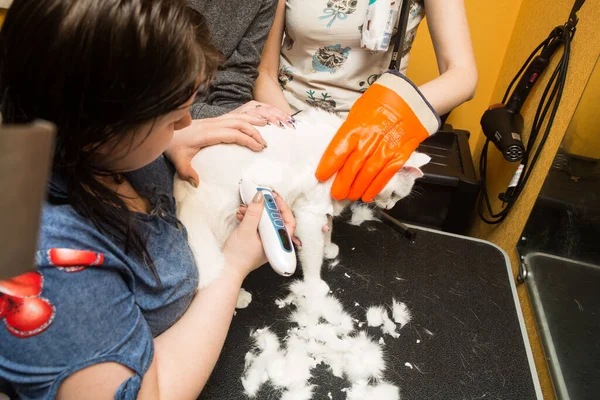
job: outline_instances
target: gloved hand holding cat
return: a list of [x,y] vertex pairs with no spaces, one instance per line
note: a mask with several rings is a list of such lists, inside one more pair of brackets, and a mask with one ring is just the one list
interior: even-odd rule
[[440,119],[432,107],[412,82],[402,75],[389,70],[381,76],[356,102],[351,109],[348,116],[327,148],[321,159],[315,175],[319,181],[326,181],[337,172],[331,191],[332,197],[338,200],[348,199],[354,201],[361,199],[366,202],[371,202],[403,165],[420,143],[439,129]]

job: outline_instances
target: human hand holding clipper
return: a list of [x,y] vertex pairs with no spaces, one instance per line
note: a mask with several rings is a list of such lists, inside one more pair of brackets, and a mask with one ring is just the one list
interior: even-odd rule
[[350,110],[348,117],[330,143],[322,157],[316,172],[317,180],[326,181],[337,172],[330,194],[337,200],[348,199],[354,201],[360,199],[368,203],[381,191],[393,176],[403,165],[420,143],[439,129],[441,123],[437,114],[413,83],[402,75],[393,71],[388,71],[359,98]]
[[243,203],[250,206],[250,198],[253,202],[257,193],[261,193],[261,198],[264,197],[263,208],[260,214],[260,220],[258,224],[258,229],[265,254],[274,271],[283,276],[290,276],[295,272],[296,266],[296,258],[294,249],[292,243],[292,237],[295,226],[295,222],[292,212],[282,199],[268,188],[258,184],[244,178],[239,185],[240,195]]

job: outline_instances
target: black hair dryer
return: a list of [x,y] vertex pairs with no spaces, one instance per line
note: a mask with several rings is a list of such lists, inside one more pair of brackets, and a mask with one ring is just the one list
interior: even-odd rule
[[562,40],[555,40],[548,44],[541,53],[540,55],[536,56],[522,76],[511,96],[506,104],[497,104],[490,107],[483,115],[480,122],[485,135],[498,149],[503,155],[506,160],[510,162],[517,162],[523,159],[525,152],[525,147],[522,141],[521,135],[523,130],[523,118],[519,112],[534,85],[549,63],[551,56],[562,43]]
[[525,149],[521,137],[523,126],[523,118],[519,112],[515,112],[507,107],[503,104],[497,104],[490,107],[483,115],[481,119],[481,125],[485,135],[499,150],[507,161],[512,162],[520,161],[524,157]]

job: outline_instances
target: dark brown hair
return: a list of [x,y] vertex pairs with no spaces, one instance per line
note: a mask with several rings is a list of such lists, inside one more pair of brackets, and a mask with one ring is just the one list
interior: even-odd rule
[[131,250],[149,265],[157,276],[140,232],[136,231],[130,212],[121,198],[96,180],[96,176],[113,174],[117,172],[103,169],[98,149],[107,143],[114,143],[124,139],[134,129],[180,107],[194,94],[201,76],[203,87],[210,79],[218,61],[217,53],[209,43],[208,29],[203,18],[179,0],[15,0],[8,12],[0,34],[0,81],[1,111],[4,123],[24,123],[43,118],[56,124],[58,130],[52,173],[66,183],[67,190],[62,196],[50,195],[50,202],[66,202],[84,217],[90,219],[98,229],[115,237],[127,251]]

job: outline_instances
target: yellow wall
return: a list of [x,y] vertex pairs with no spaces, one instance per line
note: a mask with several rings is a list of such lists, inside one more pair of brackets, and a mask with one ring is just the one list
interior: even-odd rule
[[596,159],[600,158],[600,65],[596,65],[594,72],[591,77],[567,131],[563,144],[566,151],[573,154]]
[[[481,134],[479,119],[482,113],[488,108],[490,104],[499,102],[501,98],[491,98],[497,79],[516,20],[522,0],[499,0],[493,1],[471,0],[465,0],[468,19],[479,76],[476,94],[473,100],[460,106],[452,112],[447,122],[453,124],[456,128],[465,129],[471,132],[470,144],[473,150]],[[439,75],[437,64],[426,21],[419,28],[411,54],[407,75],[418,85],[426,82]]]

